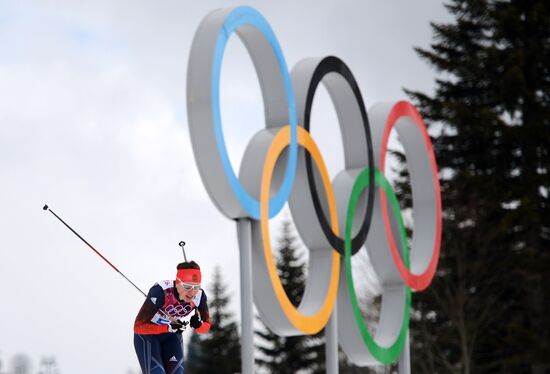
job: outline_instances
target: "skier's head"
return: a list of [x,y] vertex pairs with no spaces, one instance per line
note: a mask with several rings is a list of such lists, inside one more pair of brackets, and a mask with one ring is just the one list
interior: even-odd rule
[[186,302],[190,302],[196,294],[200,288],[201,280],[201,273],[199,265],[193,261],[188,262],[184,262],[177,265],[176,287],[181,298],[185,300]]

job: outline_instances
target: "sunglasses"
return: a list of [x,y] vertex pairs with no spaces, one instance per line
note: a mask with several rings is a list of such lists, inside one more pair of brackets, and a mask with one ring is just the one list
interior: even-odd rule
[[182,281],[178,278],[177,278],[178,280],[185,290],[196,290],[200,289],[201,285],[199,284],[194,284],[186,283]]

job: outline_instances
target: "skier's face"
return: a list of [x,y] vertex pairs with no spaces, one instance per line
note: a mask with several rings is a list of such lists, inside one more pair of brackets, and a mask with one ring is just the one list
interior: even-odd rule
[[186,283],[182,282],[178,279],[176,282],[176,287],[179,294],[180,298],[187,302],[191,302],[195,295],[196,295],[200,288],[200,284],[192,283]]

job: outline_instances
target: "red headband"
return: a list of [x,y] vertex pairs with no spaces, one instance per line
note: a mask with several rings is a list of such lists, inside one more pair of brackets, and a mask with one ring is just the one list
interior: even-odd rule
[[199,269],[178,269],[177,274],[177,279],[185,283],[196,283],[200,284],[201,282],[201,273]]

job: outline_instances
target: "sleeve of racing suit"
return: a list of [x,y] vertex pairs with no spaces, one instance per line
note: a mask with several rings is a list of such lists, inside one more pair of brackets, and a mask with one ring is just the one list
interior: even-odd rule
[[200,327],[196,328],[195,331],[201,334],[207,333],[210,329],[211,325],[209,313],[207,303],[207,298],[205,293],[203,289],[200,302],[197,308],[203,323]]
[[162,306],[164,305],[165,299],[164,291],[160,285],[156,284],[150,289],[144,302],[136,317],[134,325],[138,325],[150,322],[153,317]]

